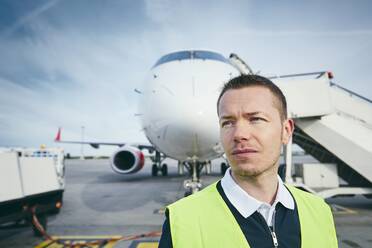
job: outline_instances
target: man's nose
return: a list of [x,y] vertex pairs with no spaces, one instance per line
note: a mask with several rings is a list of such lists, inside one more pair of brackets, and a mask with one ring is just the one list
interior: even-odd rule
[[241,122],[236,123],[236,127],[235,125],[233,136],[234,134],[234,141],[237,142],[246,141],[250,139],[252,134],[252,131],[249,125],[245,123]]

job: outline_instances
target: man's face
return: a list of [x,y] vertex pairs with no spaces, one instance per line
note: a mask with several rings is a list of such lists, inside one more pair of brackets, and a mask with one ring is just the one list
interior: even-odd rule
[[223,147],[230,164],[233,174],[240,176],[258,176],[266,172],[273,172],[277,170],[278,163],[282,144],[287,144],[290,137],[293,131],[293,120],[281,120],[278,108],[279,104],[278,101],[269,89],[259,86],[252,86],[239,89],[232,89],[225,92],[220,101],[219,110],[220,135]]

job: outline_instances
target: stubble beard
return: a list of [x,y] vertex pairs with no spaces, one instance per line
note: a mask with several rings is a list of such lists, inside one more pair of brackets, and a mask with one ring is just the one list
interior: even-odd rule
[[273,170],[277,171],[279,159],[279,157],[276,157],[278,158],[274,160],[276,161],[272,161],[269,166],[261,167],[258,166],[257,168],[244,168],[244,164],[243,166],[231,166],[232,173],[236,176],[240,177],[241,178],[257,178]]
[[[259,162],[250,169],[244,169],[244,165],[242,166],[237,165],[233,166],[231,166],[231,170],[234,175],[239,177],[243,179],[246,178],[257,178],[260,176],[265,174],[271,170],[274,169],[276,174],[279,166],[279,161],[281,152],[282,144],[279,147],[279,153],[273,161],[269,163],[271,165],[263,167],[263,169],[261,169],[262,167],[256,165],[260,163]],[[283,123],[281,126],[281,130],[280,141],[282,140],[283,136]],[[246,162],[249,163],[254,164],[254,161],[250,162]]]

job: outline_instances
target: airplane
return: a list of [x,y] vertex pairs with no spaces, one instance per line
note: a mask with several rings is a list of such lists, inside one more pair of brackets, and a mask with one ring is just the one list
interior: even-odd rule
[[[136,173],[144,167],[144,155],[141,151],[145,149],[151,154],[155,153],[151,158],[153,163],[152,168],[152,175],[156,176],[160,170],[162,175],[167,175],[168,171],[167,165],[162,161],[167,157],[177,160],[179,173],[181,173],[185,167],[193,178],[184,183],[190,194],[201,189],[200,172],[207,165],[207,173],[210,172],[211,160],[221,157],[224,153],[219,139],[219,125],[216,108],[217,99],[222,86],[229,80],[241,74],[253,73],[251,69],[236,55],[232,53],[228,59],[217,52],[205,50],[184,50],[170,53],[161,57],[150,70],[145,80],[143,89],[134,89],[139,95],[139,114],[144,132],[151,145],[143,144],[137,144],[96,142],[66,141],[61,139],[61,130],[60,128],[54,141],[62,143],[88,144],[97,149],[101,145],[112,145],[120,147],[111,155],[110,162],[112,170],[120,174]],[[221,174],[228,168],[227,163],[221,162]]]

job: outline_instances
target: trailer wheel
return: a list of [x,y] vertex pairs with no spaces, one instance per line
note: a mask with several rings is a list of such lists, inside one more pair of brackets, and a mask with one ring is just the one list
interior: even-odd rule
[[[44,214],[39,214],[41,215],[37,215],[37,218],[41,226],[42,226],[45,232],[47,229],[47,216]],[[36,226],[32,223],[32,228],[34,236],[38,237],[42,237],[43,235],[43,233],[38,230]]]

